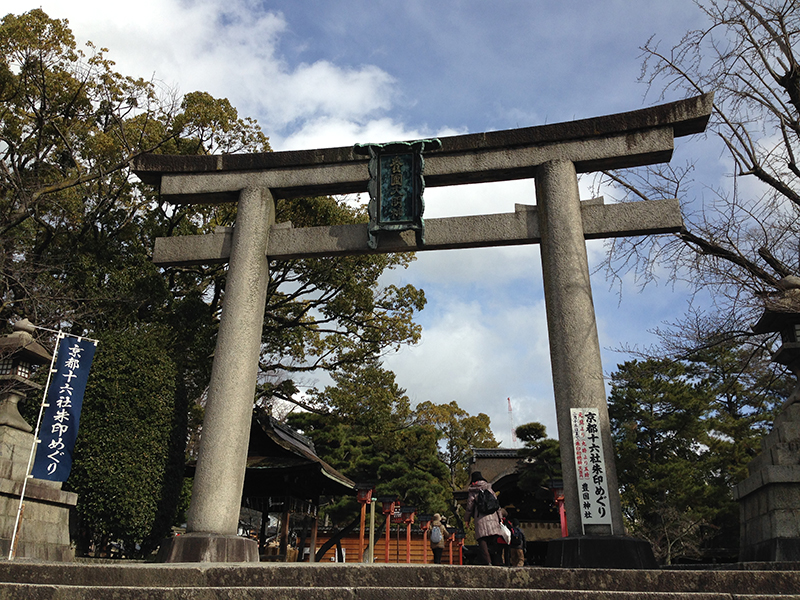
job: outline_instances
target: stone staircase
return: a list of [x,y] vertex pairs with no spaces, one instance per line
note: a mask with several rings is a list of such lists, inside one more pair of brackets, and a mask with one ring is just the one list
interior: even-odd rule
[[763,564],[724,570],[638,570],[519,568],[426,565],[258,564],[158,564],[124,563],[115,564],[0,562],[0,600],[252,600],[266,598],[273,600],[471,600],[476,599],[609,600],[678,600],[800,600],[800,564],[770,565],[772,570],[763,570]]

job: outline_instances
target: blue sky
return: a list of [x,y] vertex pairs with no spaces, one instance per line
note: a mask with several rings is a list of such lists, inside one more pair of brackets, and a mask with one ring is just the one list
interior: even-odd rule
[[[182,93],[199,90],[229,99],[242,115],[257,118],[276,150],[341,146],[531,126],[628,111],[659,103],[661,99],[637,80],[641,68],[640,47],[653,35],[668,49],[688,30],[705,25],[704,14],[690,1],[597,0],[590,2],[535,0],[453,1],[317,0],[286,2],[235,0],[141,0],[133,4],[91,0],[5,0],[3,12],[21,13],[40,6],[53,18],[67,18],[80,45],[88,39],[105,48],[123,74],[151,78]],[[422,342],[385,359],[413,401],[456,402],[471,413],[487,412],[497,438],[511,446],[510,423],[506,398],[512,398],[514,424],[540,420],[554,436],[556,431],[538,246],[419,253],[410,269],[385,276],[387,282],[412,283],[425,290],[429,304],[417,319],[423,326]],[[614,290],[599,272],[593,276],[594,297],[606,373],[629,357],[615,348],[653,344],[652,329],[683,314],[688,300],[685,290],[664,284],[640,291],[630,278]],[[431,189],[426,192],[426,218],[513,211],[515,203],[535,204],[531,180],[499,184]],[[678,139],[676,158],[698,156],[715,163],[699,139]],[[589,243],[590,263],[597,264],[604,251],[602,242]],[[306,385],[324,385],[324,380],[308,379]],[[588,196],[588,182],[581,182],[582,192]]]

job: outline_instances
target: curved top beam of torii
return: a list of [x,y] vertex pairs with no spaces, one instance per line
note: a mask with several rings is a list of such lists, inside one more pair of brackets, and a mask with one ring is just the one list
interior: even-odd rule
[[[711,112],[714,94],[705,94],[684,100],[624,113],[548,125],[439,138],[442,143],[441,150],[425,151],[425,186],[429,187],[530,178],[534,166],[556,159],[572,160],[578,173],[631,167],[669,161],[672,154],[672,138],[703,132]],[[349,147],[249,154],[191,156],[146,154],[134,159],[133,170],[146,183],[158,185],[162,195],[176,203],[234,201],[242,187],[270,188],[273,198],[346,194],[367,191],[367,159]]]

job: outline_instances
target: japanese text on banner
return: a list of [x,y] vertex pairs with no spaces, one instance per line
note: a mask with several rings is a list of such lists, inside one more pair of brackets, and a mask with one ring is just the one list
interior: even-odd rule
[[31,475],[36,478],[54,481],[67,481],[71,468],[73,451],[78,430],[81,409],[88,376],[96,347],[94,340],[61,337],[57,346],[54,370],[46,398],[46,407],[39,431],[39,442]]
[[581,518],[583,527],[592,524],[612,524],[604,455],[600,434],[598,413],[597,409],[571,408],[571,421],[575,451],[576,475],[577,479]]

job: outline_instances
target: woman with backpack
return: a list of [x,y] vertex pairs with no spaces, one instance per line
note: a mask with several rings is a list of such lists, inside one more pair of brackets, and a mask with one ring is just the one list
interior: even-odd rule
[[433,517],[430,527],[430,545],[433,552],[433,560],[434,564],[440,564],[448,533],[440,514],[436,513]]
[[471,474],[471,481],[468,491],[468,496],[466,505],[465,522],[467,528],[472,519],[475,518],[475,536],[478,543],[478,555],[481,565],[500,565],[496,538],[504,533],[500,525],[499,504],[490,484],[485,480],[480,472],[476,471]]

